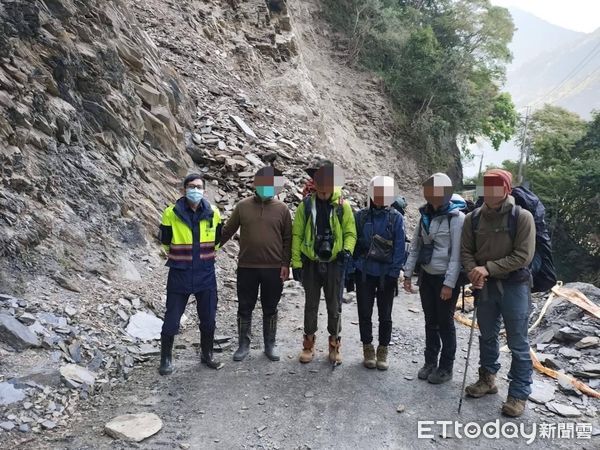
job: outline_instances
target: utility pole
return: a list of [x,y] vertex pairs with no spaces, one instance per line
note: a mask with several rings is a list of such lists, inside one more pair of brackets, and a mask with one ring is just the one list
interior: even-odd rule
[[481,185],[482,169],[483,159],[484,155],[483,150],[480,156],[480,161],[478,175],[478,183],[480,183]]
[[[523,132],[521,140],[520,157],[519,165],[518,170],[518,184],[521,184],[523,181],[523,169],[524,163],[528,162],[529,158],[529,147],[527,143],[528,139],[528,128],[529,120],[530,108],[528,105],[526,109],[525,122]],[[524,161],[525,157],[525,152],[527,152],[527,156],[526,161]]]

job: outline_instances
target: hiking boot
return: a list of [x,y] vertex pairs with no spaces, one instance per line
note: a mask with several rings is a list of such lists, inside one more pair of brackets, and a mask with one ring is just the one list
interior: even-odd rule
[[465,390],[470,397],[479,398],[487,394],[496,394],[498,391],[497,387],[495,384],[495,375],[489,372],[480,366],[479,371],[479,378],[477,382],[473,384],[466,387]]
[[311,335],[304,335],[303,345],[303,349],[298,360],[302,363],[308,363],[312,361],[314,356],[315,338],[317,337],[313,334]]
[[429,376],[437,367],[437,363],[428,363],[426,362],[424,366],[418,371],[418,378],[422,380],[427,380]]
[[507,398],[506,402],[503,403],[502,408],[502,413],[510,417],[520,417],[524,412],[526,405],[526,400],[517,399],[509,395]]
[[201,362],[205,364],[210,368],[218,370],[222,368],[224,364],[218,360],[213,357],[214,331],[212,332],[201,332]]
[[363,363],[364,367],[371,369],[375,369],[376,367],[376,359],[374,346],[371,344],[363,344],[363,352],[364,358]]
[[377,360],[376,365],[377,369],[382,370],[387,370],[389,366],[387,360],[388,351],[388,347],[386,346],[379,345],[377,348]]
[[446,382],[452,379],[453,373],[452,368],[448,368],[438,367],[433,370],[427,378],[428,382],[432,384],[441,384]]
[[334,364],[338,365],[342,363],[341,352],[341,337],[337,336],[337,340],[335,336],[329,336],[329,361]]
[[174,336],[169,336],[161,334],[161,355],[159,371],[160,375],[170,375],[174,369],[172,363],[172,351],[174,340]]
[[251,330],[251,320],[245,319],[239,317],[237,318],[238,330],[238,348],[235,352],[233,356],[233,361],[240,361],[244,360],[249,353],[250,348]]
[[280,361],[280,356],[276,349],[276,342],[277,322],[278,316],[275,314],[267,318],[263,317],[263,330],[265,354],[272,361]]

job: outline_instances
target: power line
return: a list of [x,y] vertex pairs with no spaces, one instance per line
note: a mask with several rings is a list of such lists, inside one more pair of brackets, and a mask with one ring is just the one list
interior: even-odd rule
[[[572,89],[572,91],[576,91],[579,87],[595,76],[598,73],[600,73],[600,67],[598,67],[587,75],[587,76],[577,83]],[[557,100],[561,98],[559,96],[559,98]]]
[[562,88],[565,83],[571,79],[576,75],[596,56],[595,54],[600,48],[600,40],[594,47],[568,74],[562,81],[553,88],[552,88],[538,100],[530,104],[529,106],[533,106],[541,102],[555,92],[561,88]]

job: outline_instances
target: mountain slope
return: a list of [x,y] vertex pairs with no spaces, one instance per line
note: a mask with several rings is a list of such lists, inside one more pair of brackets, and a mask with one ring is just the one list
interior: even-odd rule
[[579,114],[585,118],[590,118],[592,109],[600,108],[600,29],[595,32],[584,36],[555,50],[550,53],[546,53],[525,63],[508,75],[507,89],[511,93],[516,104],[521,107],[532,103],[534,107],[539,107],[545,103],[550,103],[564,107]]
[[513,55],[513,60],[511,65],[508,69],[509,73],[531,60],[538,57],[542,54],[549,53],[558,48],[563,47],[583,37],[585,34],[557,26],[543,20],[532,14],[511,6],[509,10],[514,22],[516,29],[511,43],[509,47]]
[[[138,2],[95,0],[84,2],[69,0],[33,1],[17,0],[0,4],[0,185],[0,285],[8,292],[24,291],[31,276],[50,277],[63,286],[77,290],[93,276],[118,279],[127,267],[156,251],[154,237],[161,210],[179,195],[180,181],[187,172],[201,171],[210,182],[207,195],[228,215],[237,201],[251,193],[253,172],[274,156],[287,177],[286,202],[296,204],[305,177],[303,169],[315,153],[321,153],[348,168],[348,198],[364,197],[366,183],[374,174],[394,174],[403,187],[415,186],[419,171],[406,148],[391,138],[392,113],[376,78],[348,67],[334,57],[333,38],[320,21],[318,1],[288,2],[290,13],[283,2],[258,0],[168,1],[149,0]],[[239,117],[254,131],[249,135],[233,122]],[[300,23],[322,24],[295,29],[295,16]]]

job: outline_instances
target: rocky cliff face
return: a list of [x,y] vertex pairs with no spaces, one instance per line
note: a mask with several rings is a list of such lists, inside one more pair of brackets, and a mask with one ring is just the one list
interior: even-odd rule
[[138,225],[145,220],[146,203],[153,201],[144,194],[149,183],[159,192],[161,184],[184,175],[192,160],[183,151],[183,130],[190,121],[184,88],[178,76],[161,61],[158,49],[121,2],[53,0],[43,2],[14,0],[0,5],[0,152],[0,251],[6,284],[13,275],[41,262],[46,273],[55,274],[72,269],[93,270],[98,261],[92,254],[119,236],[122,244],[139,244],[144,238]]
[[31,276],[49,276],[65,288],[78,290],[89,276],[119,277],[132,271],[131,263],[147,260],[160,211],[177,197],[180,180],[190,171],[202,171],[210,182],[210,197],[227,216],[237,201],[250,193],[252,177],[257,168],[274,160],[288,178],[287,201],[296,205],[304,176],[302,169],[315,152],[323,154],[348,168],[348,198],[363,199],[365,182],[376,174],[392,174],[406,188],[416,185],[418,169],[389,131],[393,116],[376,79],[344,65],[344,49],[319,18],[319,2],[266,0],[160,1],[55,0],[39,1],[10,0],[0,6],[0,279],[4,292],[22,292]]

